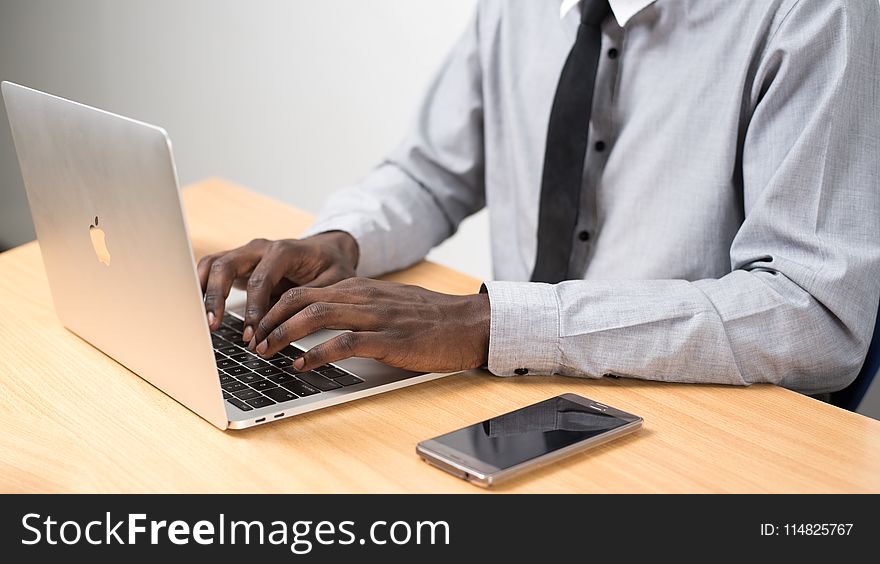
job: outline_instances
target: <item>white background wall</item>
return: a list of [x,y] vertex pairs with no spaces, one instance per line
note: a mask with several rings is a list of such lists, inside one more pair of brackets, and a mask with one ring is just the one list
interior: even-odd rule
[[[472,15],[475,0],[124,0],[0,0],[0,77],[166,127],[172,138],[182,184],[215,175],[233,180],[310,211],[317,212],[329,191],[359,179],[396,144],[409,124],[428,81]],[[0,247],[17,244],[34,237],[4,111],[0,108]],[[486,216],[482,214],[467,222],[455,238],[432,253],[431,258],[482,278],[491,277]]]
[[[11,80],[166,127],[172,137],[183,184],[214,175],[228,178],[315,213],[329,191],[359,179],[400,139],[433,72],[469,19],[476,0],[76,0],[0,0],[0,80]],[[0,248],[18,244],[34,237],[4,111],[0,105]],[[482,278],[491,277],[486,215],[481,213],[465,223],[456,236],[432,253],[431,258]],[[873,385],[862,411],[880,419],[880,384]]]

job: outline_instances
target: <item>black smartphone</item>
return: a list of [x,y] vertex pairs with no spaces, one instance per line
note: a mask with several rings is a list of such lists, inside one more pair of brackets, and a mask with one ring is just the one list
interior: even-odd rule
[[643,421],[640,417],[574,394],[564,394],[419,443],[416,449],[419,456],[428,463],[454,475],[478,485],[487,487],[531,469],[590,448],[639,429]]

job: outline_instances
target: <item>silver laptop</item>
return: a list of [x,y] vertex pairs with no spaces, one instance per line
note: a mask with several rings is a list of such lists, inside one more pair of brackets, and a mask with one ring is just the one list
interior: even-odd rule
[[[369,359],[356,358],[297,374],[290,365],[299,354],[339,332],[322,331],[296,342],[271,359],[263,360],[241,347],[241,315],[227,313],[221,330],[210,333],[181,202],[169,137],[163,129],[4,81],[2,92],[57,315],[64,326],[220,429],[246,428],[444,376],[403,371]],[[123,398],[101,398],[105,401],[119,401]]]

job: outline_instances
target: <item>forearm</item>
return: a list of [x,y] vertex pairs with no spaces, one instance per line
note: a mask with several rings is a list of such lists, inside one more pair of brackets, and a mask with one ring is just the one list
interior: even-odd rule
[[431,248],[450,235],[452,228],[433,198],[393,165],[385,165],[373,171],[360,185],[340,190],[332,194],[315,223],[307,229],[303,237],[327,231],[344,231],[353,236],[359,249],[358,276],[372,276],[404,268],[423,258]]
[[737,271],[721,279],[690,282],[679,280],[632,281],[570,281],[555,285],[499,282],[487,283],[492,311],[488,369],[499,376],[515,375],[517,369],[527,368],[529,373],[600,377],[606,374],[652,380],[743,385],[767,381],[803,392],[816,393],[843,388],[858,372],[867,346],[867,336],[873,326],[873,312],[866,307],[863,315],[842,320],[807,292],[779,273]]

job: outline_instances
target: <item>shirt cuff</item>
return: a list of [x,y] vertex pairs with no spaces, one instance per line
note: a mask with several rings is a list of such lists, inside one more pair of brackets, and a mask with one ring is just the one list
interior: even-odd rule
[[542,283],[496,281],[483,283],[489,295],[491,311],[488,370],[498,376],[507,376],[527,374],[553,374],[557,372],[561,356],[559,335],[560,319],[558,299],[553,285]]

